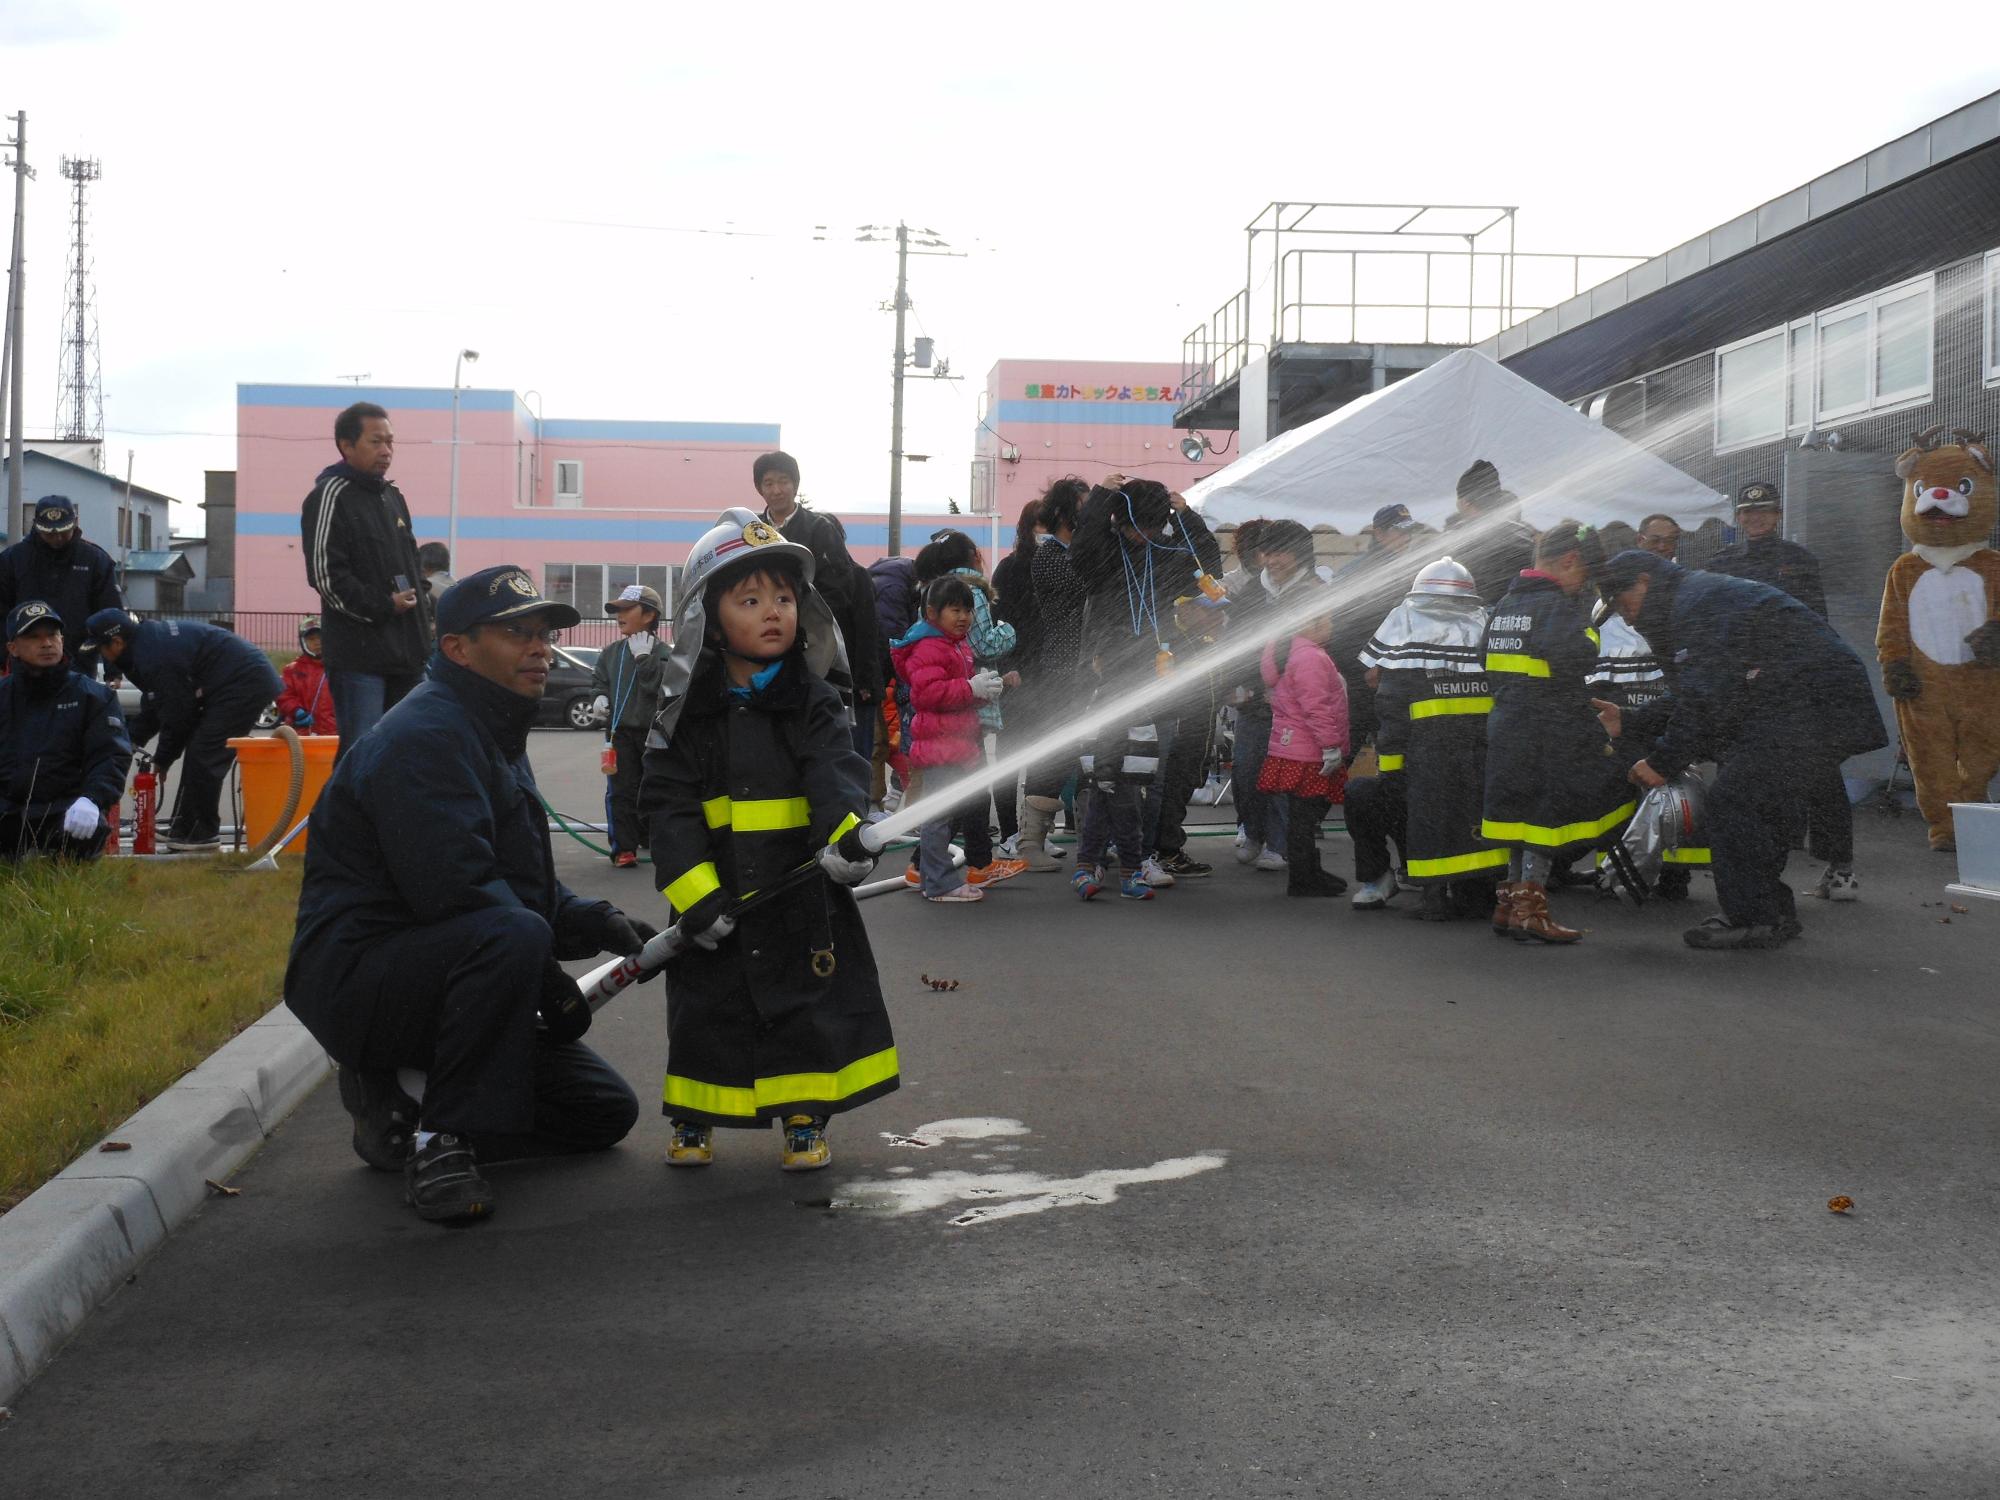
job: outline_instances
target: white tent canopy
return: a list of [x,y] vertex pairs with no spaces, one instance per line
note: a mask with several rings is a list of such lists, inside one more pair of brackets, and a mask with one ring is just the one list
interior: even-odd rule
[[1358,534],[1382,506],[1401,501],[1418,521],[1440,528],[1455,509],[1457,479],[1482,457],[1496,465],[1503,486],[1521,499],[1523,519],[1540,528],[1564,519],[1636,525],[1649,513],[1667,513],[1690,531],[1709,518],[1728,519],[1728,499],[1475,351],[1467,349],[1254,449],[1186,491],[1211,524],[1261,517],[1284,518]]

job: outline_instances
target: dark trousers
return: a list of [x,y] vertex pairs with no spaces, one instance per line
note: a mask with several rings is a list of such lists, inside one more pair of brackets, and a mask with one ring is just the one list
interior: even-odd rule
[[1143,861],[1142,788],[1138,783],[1117,779],[1087,780],[1079,786],[1079,796],[1085,796],[1078,847],[1078,869],[1102,865],[1108,843],[1116,843],[1121,866],[1128,872],[1136,872]]
[[1188,707],[1175,719],[1160,722],[1160,764],[1146,795],[1144,832],[1149,852],[1170,855],[1184,850],[1188,841],[1184,821],[1193,790],[1200,785],[1210,749],[1213,716],[1205,699],[1200,707]]
[[1847,795],[1845,781],[1838,764],[1824,763],[1810,776],[1805,785],[1805,824],[1807,831],[1807,848],[1812,857],[1826,862],[1838,869],[1851,869],[1854,853],[1853,810]]
[[1258,792],[1256,787],[1267,753],[1273,723],[1270,706],[1260,703],[1239,709],[1232,769],[1232,796],[1240,819],[1252,848],[1281,846],[1286,840],[1286,800],[1283,795]]
[[638,810],[643,756],[648,729],[620,727],[613,731],[611,742],[616,756],[616,770],[607,780],[606,796],[610,846],[613,852],[637,851],[647,844],[645,825]]
[[323,987],[302,980],[296,963],[288,1003],[314,1037],[343,1066],[372,1069],[413,1068],[428,1074],[421,1110],[422,1129],[465,1135],[485,1159],[609,1148],[627,1134],[638,1117],[638,1103],[630,1087],[609,1065],[582,1043],[551,1044],[537,1033],[536,1010],[553,934],[541,916],[518,908],[487,908],[370,941],[344,981]]
[[[1018,833],[1019,773],[1003,782],[995,781],[992,790],[995,819],[1003,843],[1016,837]],[[1004,725],[995,737],[996,754],[1003,758],[1027,742],[1026,737]]]
[[1407,840],[1407,803],[1405,779],[1399,772],[1353,779],[1346,783],[1344,810],[1347,830],[1353,845],[1356,880],[1366,884],[1380,879],[1391,870],[1391,840],[1402,850]]
[[38,815],[19,812],[0,815],[0,863],[12,862],[28,854],[83,861],[98,858],[111,832],[108,823],[102,824],[94,835],[85,839],[71,839],[63,830],[64,813],[71,799]]
[[273,695],[262,682],[241,686],[227,684],[204,697],[198,708],[196,725],[179,761],[180,777],[168,838],[209,838],[220,832],[220,799],[235,754],[226,741],[251,734],[261,713],[272,701]]
[[1320,827],[1331,805],[1330,799],[1308,798],[1292,795],[1287,797],[1287,833],[1286,856],[1288,868],[1288,882],[1294,887],[1311,884],[1324,874],[1317,843]]
[[1782,879],[1793,835],[1824,766],[1771,747],[1738,746],[1738,752],[1722,764],[1705,800],[1713,878],[1723,915],[1735,925],[1772,925],[1795,918],[1794,894]]
[[326,675],[340,732],[340,742],[336,751],[336,759],[370,730],[386,712],[417,686],[422,679],[422,673],[382,674],[328,670]]

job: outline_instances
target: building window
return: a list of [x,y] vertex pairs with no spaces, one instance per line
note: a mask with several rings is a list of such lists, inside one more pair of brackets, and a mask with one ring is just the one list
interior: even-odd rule
[[1718,350],[1715,356],[1715,406],[1714,439],[1717,451],[1782,438],[1786,430],[1787,381],[1786,376],[1787,332],[1780,327]]
[[1985,259],[1985,313],[1984,324],[1985,378],[1990,381],[2000,381],[2000,249],[1987,252]]
[[142,512],[137,515],[138,533],[138,550],[144,551],[152,549],[152,518],[150,514]]
[[576,507],[581,504],[583,496],[583,465],[581,460],[557,460],[554,465],[554,503],[558,506]]
[[1812,421],[1814,385],[1813,338],[1813,321],[1805,318],[1790,325],[1787,335],[1788,381],[1788,432],[1800,432],[1809,429]]
[[1818,314],[1814,319],[1818,393],[1814,419],[1821,422],[1931,399],[1934,337],[1934,278],[1926,276]]
[[672,617],[681,568],[675,565],[590,564],[545,564],[544,597],[573,606],[584,619],[606,618],[605,604],[617,598],[624,588],[636,584],[652,587],[662,597],[666,619]]

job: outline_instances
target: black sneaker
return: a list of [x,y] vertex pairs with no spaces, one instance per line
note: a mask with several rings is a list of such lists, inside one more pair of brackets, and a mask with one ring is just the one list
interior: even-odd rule
[[438,1223],[466,1222],[490,1216],[497,1206],[491,1187],[479,1173],[471,1146],[460,1136],[438,1133],[411,1156],[405,1168],[407,1201],[424,1221]]
[[1200,878],[1212,875],[1213,865],[1192,858],[1184,848],[1158,856],[1158,862],[1167,873],[1179,879]]
[[1684,941],[1692,948],[1707,950],[1757,950],[1778,948],[1793,935],[1790,922],[1776,926],[1760,924],[1735,925],[1719,914],[1705,919],[1701,925],[1684,933]]
[[355,1152],[371,1169],[388,1172],[401,1171],[409,1160],[418,1117],[418,1104],[403,1091],[393,1070],[365,1070],[343,1066],[337,1071],[341,1102],[354,1121],[352,1141]]
[[1446,887],[1438,884],[1426,884],[1421,891],[1419,904],[1413,914],[1415,920],[1431,922],[1445,922],[1453,920],[1458,914],[1454,908]]

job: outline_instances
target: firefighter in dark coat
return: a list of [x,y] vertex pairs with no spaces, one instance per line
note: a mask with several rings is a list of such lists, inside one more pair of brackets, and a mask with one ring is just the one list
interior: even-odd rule
[[0,552],[0,618],[25,601],[40,600],[61,617],[65,654],[75,668],[89,675],[96,664],[80,654],[88,618],[99,610],[123,607],[115,563],[106,551],[81,536],[73,501],[62,495],[48,495],[35,502],[32,534]]
[[264,652],[229,630],[195,621],[140,621],[122,609],[105,609],[89,617],[85,644],[96,649],[107,668],[115,668],[145,692],[145,707],[129,726],[135,746],[159,736],[155,759],[162,776],[176,761],[182,764],[180,783],[165,844],[169,850],[206,851],[219,846],[221,796],[235,756],[227,740],[248,735],[282,690],[280,676]]
[[[405,1172],[407,1199],[424,1220],[449,1222],[489,1216],[495,1201],[478,1163],[499,1158],[605,1149],[623,1138],[637,1118],[637,1100],[621,1077],[578,1039],[589,1025],[590,1011],[560,961],[636,952],[655,931],[606,902],[580,899],[560,882],[526,745],[552,660],[551,635],[579,618],[571,607],[541,598],[526,571],[506,565],[477,572],[449,588],[437,604],[441,639],[424,680],[342,757],[314,809],[284,998],[341,1069],[341,1098],[354,1119],[354,1149],[372,1168]],[[398,1085],[399,1068],[427,1072],[420,1106]]]
[[[782,1166],[810,1171],[828,1165],[827,1120],[898,1087],[897,1055],[874,960],[850,886],[866,878],[872,862],[843,858],[832,844],[857,826],[868,810],[868,762],[855,752],[838,692],[821,675],[832,656],[833,613],[813,587],[814,552],[746,511],[734,510],[696,544],[687,567],[664,703],[647,745],[641,796],[658,884],[692,945],[667,968],[669,1054],[662,1107],[673,1125],[668,1164],[695,1168],[711,1161],[713,1127],[783,1128]],[[824,870],[736,919],[729,910],[739,898],[770,888],[816,860]]]
[[10,674],[0,681],[0,862],[10,862],[31,851],[75,859],[94,859],[103,849],[124,787],[133,752],[114,691],[72,669],[64,652],[62,620],[46,601],[27,599],[8,611],[5,625]]
[[1883,747],[1888,741],[1864,666],[1826,622],[1783,591],[1755,582],[1684,570],[1645,551],[1619,553],[1600,573],[1600,587],[1617,608],[1676,668],[1672,692],[1632,715],[1600,703],[1607,731],[1649,741],[1651,748],[1629,771],[1635,786],[1654,787],[1695,761],[1713,757],[1720,765],[1704,809],[1721,914],[1684,934],[1690,946],[1706,949],[1772,948],[1801,934],[1791,890],[1782,879],[1790,837],[1816,779],[1848,757]]
[[1591,564],[1601,559],[1595,534],[1573,523],[1562,523],[1541,536],[1534,568],[1523,571],[1487,621],[1485,666],[1494,690],[1488,730],[1482,837],[1510,850],[1508,879],[1498,890],[1493,926],[1500,935],[1548,943],[1574,943],[1582,932],[1557,924],[1549,914],[1546,890],[1551,868],[1601,843],[1628,820],[1637,802],[1595,713],[1587,680],[1597,661],[1598,643],[1583,596]]

